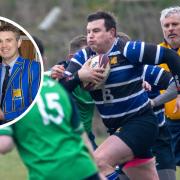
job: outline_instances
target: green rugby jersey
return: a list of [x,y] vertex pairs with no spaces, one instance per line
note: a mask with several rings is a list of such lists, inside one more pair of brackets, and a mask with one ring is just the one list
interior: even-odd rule
[[97,172],[97,168],[88,152],[88,150],[81,139],[80,135],[83,131],[82,127],[77,118],[76,110],[75,110],[73,105],[72,105],[68,95],[60,85],[47,77],[45,77],[40,95],[37,100],[37,102],[25,117],[24,117],[18,122],[10,127],[5,127],[4,129],[0,129],[0,134],[4,134],[9,135],[13,137],[20,155],[24,163],[27,167],[29,172],[29,180],[80,180],[92,175]]
[[91,130],[92,132],[92,122],[94,111],[95,105],[91,96],[88,91],[87,91],[83,89],[79,86],[72,92],[72,93],[75,98],[74,98],[76,102],[76,106],[77,105],[80,117],[80,121],[83,122],[84,127],[86,132],[89,133]]

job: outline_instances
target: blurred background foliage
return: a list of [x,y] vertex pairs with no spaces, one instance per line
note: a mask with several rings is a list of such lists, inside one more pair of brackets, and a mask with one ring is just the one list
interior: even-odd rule
[[[104,0],[66,0],[68,1],[60,0],[0,0],[0,16],[8,18],[16,22],[26,29],[31,35],[35,35],[39,37],[44,42],[46,49],[46,54],[49,60],[48,67],[54,65],[57,61],[62,60],[66,58],[68,46],[68,42],[75,36],[79,34],[86,34],[86,18],[88,14],[95,11],[100,9],[109,11],[113,12],[115,16],[117,16],[118,27],[118,31],[123,31],[130,35],[134,39],[139,39],[144,40],[150,42],[159,43],[162,39],[162,35],[159,20],[160,12],[164,7],[179,5],[179,0],[111,0],[108,1]],[[39,30],[38,27],[39,25],[54,6],[58,6],[61,8],[62,12],[58,19],[51,28],[46,31]]]

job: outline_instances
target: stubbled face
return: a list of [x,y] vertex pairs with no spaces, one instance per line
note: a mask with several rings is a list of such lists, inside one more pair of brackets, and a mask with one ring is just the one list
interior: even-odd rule
[[3,31],[1,32],[0,33],[0,54],[5,62],[9,64],[11,62],[19,56],[18,48],[20,47],[21,43],[21,41],[16,39],[16,36],[14,32],[10,31]]
[[107,32],[104,23],[104,19],[100,19],[88,23],[87,26],[87,43],[90,48],[99,54],[104,53],[105,53],[110,49],[114,41],[115,37],[115,31],[112,27],[112,29],[108,31]]
[[176,14],[173,14],[165,18],[161,21],[161,24],[164,36],[165,39],[172,48],[179,48],[180,46],[180,15]]

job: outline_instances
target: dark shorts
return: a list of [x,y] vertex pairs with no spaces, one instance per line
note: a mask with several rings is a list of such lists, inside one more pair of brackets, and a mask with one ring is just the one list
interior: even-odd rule
[[113,134],[119,137],[122,140],[130,147],[133,152],[135,157],[142,158],[148,158],[152,157],[152,154],[151,149],[153,145],[154,144],[158,134],[158,126],[157,119],[153,112],[154,111],[148,110],[141,114],[131,118],[120,128],[121,129],[117,131]]
[[169,120],[167,119],[168,128],[169,128],[172,139],[172,148],[175,155],[175,159],[177,167],[178,166],[180,166],[180,120]]
[[173,153],[171,145],[171,136],[169,130],[167,126],[167,124],[165,124],[165,125],[159,128],[159,135],[156,140],[155,144],[152,148],[152,152],[156,159],[156,166],[157,170],[166,169],[176,169],[174,153]]

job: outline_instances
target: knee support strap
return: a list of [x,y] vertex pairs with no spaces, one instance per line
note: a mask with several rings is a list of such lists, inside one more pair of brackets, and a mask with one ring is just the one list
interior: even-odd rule
[[133,160],[129,161],[126,163],[125,164],[123,167],[125,169],[139,166],[140,165],[146,164],[147,163],[153,160],[155,158],[134,158]]

